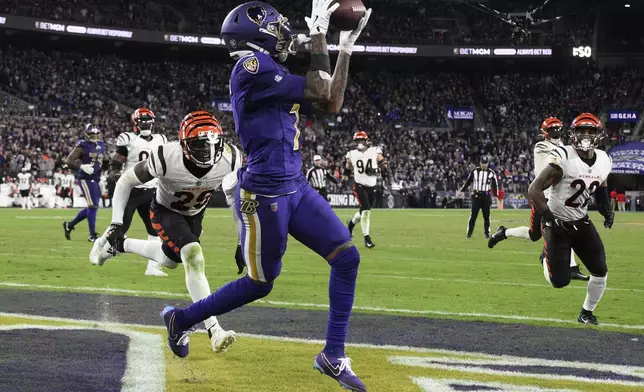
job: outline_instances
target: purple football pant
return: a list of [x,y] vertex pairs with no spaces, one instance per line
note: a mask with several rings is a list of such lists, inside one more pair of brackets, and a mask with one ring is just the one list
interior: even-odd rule
[[209,297],[195,303],[179,312],[176,317],[181,327],[189,328],[213,315],[217,316],[264,297],[269,294],[273,286],[273,281],[279,276],[289,234],[327,260],[331,267],[331,274],[329,286],[330,311],[327,332],[327,343],[325,350],[329,355],[343,356],[348,327],[348,322],[353,304],[357,274],[360,258],[357,249],[350,244],[351,239],[348,230],[330,207],[329,203],[306,183],[296,193],[275,197],[266,197],[253,194],[238,187],[235,206],[243,224],[241,236],[242,250],[247,265],[248,275],[222,287]]
[[80,211],[74,219],[70,222],[70,226],[73,227],[85,219],[87,218],[90,235],[96,235],[96,219],[99,202],[101,196],[99,184],[92,180],[77,180],[82,193],[87,202],[87,208]]

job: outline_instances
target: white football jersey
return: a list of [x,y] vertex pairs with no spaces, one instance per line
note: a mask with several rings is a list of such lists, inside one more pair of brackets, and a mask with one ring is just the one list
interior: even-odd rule
[[75,179],[74,175],[70,174],[65,174],[61,177],[61,181],[60,184],[62,188],[72,188],[75,181]]
[[552,187],[551,196],[548,200],[548,207],[556,217],[565,221],[573,221],[581,219],[587,215],[587,211],[591,196],[606,180],[612,169],[612,159],[604,151],[595,149],[596,158],[595,162],[591,167],[582,161],[577,152],[571,145],[553,149],[549,157],[549,162],[562,168],[563,176],[560,182]]
[[18,182],[18,189],[21,190],[29,190],[31,186],[31,177],[32,177],[31,173],[22,173],[22,172],[17,174]]
[[54,186],[57,186],[61,184],[62,177],[64,176],[63,173],[55,172],[53,176],[53,182]]
[[236,146],[224,144],[223,156],[205,176],[201,178],[195,177],[185,166],[183,162],[183,151],[179,142],[171,142],[160,146],[153,150],[148,161],[149,172],[158,179],[156,194],[156,202],[171,210],[183,215],[190,216],[196,215],[206,207],[213,192],[218,189],[226,175],[242,165],[242,155]]
[[[128,151],[127,158],[123,168],[123,172],[131,168],[141,161],[147,160],[150,156],[150,152],[159,146],[159,145],[167,143],[167,139],[164,135],[158,134],[151,134],[152,138],[149,141],[131,132],[120,133],[117,139],[117,147],[126,147]],[[157,180],[155,179],[145,184],[138,186],[140,188],[155,188]]]
[[361,152],[356,149],[350,151],[346,154],[346,158],[350,160],[354,173],[354,178],[355,182],[361,185],[371,187],[376,186],[377,180],[377,175],[367,175],[366,173],[367,169],[377,169],[378,165],[377,158],[378,154],[382,154],[382,150],[378,147],[372,146]]
[[[549,155],[552,150],[558,146],[563,146],[563,144],[559,139],[555,142],[547,139],[536,143],[534,149],[534,172],[535,178],[548,166],[549,162]],[[551,189],[549,188],[544,191],[546,198],[550,198]]]

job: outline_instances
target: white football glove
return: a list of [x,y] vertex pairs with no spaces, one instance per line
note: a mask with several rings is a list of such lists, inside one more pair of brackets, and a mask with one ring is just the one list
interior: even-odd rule
[[334,0],[312,0],[312,12],[310,17],[305,17],[305,20],[310,30],[310,36],[317,34],[326,34],[328,30],[331,16],[333,13],[341,4],[337,3],[331,6]]
[[353,50],[354,45],[364,28],[367,24],[371,14],[372,10],[370,7],[365,13],[363,17],[360,21],[357,28],[352,31],[341,31],[339,41],[339,50],[351,55]]
[[80,165],[80,167],[81,170],[89,175],[91,175],[94,173],[94,169],[93,165],[89,164],[84,164]]
[[303,44],[307,43],[311,41],[311,38],[304,34],[298,34],[296,38],[296,42],[298,46],[302,44]]

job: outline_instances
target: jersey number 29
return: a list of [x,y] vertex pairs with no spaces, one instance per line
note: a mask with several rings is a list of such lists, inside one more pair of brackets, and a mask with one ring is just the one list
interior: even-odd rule
[[[191,209],[196,209],[198,210],[205,206],[209,201],[214,190],[203,191],[196,199],[194,194],[190,192],[179,191],[174,193],[174,197],[179,199],[171,203],[170,207],[175,210],[180,211],[187,211]],[[192,204],[194,199],[194,204]]]

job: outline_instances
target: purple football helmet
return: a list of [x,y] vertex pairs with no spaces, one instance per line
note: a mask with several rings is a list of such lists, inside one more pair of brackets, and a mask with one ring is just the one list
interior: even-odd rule
[[231,11],[222,24],[221,33],[232,58],[237,59],[253,52],[258,51],[278,58],[280,62],[284,62],[290,54],[296,54],[296,35],[292,34],[288,19],[284,17],[272,6],[263,2],[253,1],[242,4]]
[[84,134],[87,139],[88,140],[92,142],[96,142],[100,140],[101,136],[101,132],[99,128],[91,123],[90,123],[85,126]]

